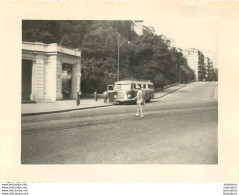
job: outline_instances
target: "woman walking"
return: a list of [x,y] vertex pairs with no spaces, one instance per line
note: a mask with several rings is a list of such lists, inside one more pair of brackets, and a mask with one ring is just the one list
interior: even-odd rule
[[135,99],[137,99],[137,110],[136,115],[138,118],[139,115],[139,111],[141,116],[139,117],[144,117],[142,110],[142,106],[141,106],[144,102],[143,98],[143,94],[140,86],[137,86],[136,89],[138,89],[137,95]]

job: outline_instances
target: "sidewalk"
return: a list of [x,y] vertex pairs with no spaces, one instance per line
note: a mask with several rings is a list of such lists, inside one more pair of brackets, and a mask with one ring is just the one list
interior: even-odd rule
[[43,114],[51,113],[64,112],[76,110],[87,109],[93,108],[100,107],[112,106],[114,104],[110,103],[105,103],[104,104],[103,99],[98,99],[98,101],[96,101],[93,99],[81,99],[80,104],[78,107],[76,104],[76,100],[64,100],[52,102],[42,102],[27,104],[22,104],[21,107],[22,111],[21,109],[22,116],[32,115]]
[[189,84],[178,84],[178,85],[167,88],[161,91],[155,93],[154,98],[156,99],[161,98],[180,89],[188,85]]
[[[21,104],[21,110],[22,116],[45,114],[63,112],[71,111],[76,110],[80,110],[93,108],[111,106],[115,104],[111,103],[105,103],[104,104],[103,99],[98,99],[98,102],[93,99],[81,99],[80,104],[78,107],[76,104],[76,100],[65,100],[53,102],[42,102],[26,104]],[[178,90],[186,86],[186,84],[181,84],[174,86],[155,93],[155,99],[161,98],[167,95],[168,94]]]

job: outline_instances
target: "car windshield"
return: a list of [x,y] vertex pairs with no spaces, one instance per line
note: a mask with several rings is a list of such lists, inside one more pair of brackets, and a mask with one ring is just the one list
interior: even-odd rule
[[131,85],[129,84],[116,84],[115,86],[115,90],[130,90],[131,89]]
[[113,90],[113,86],[107,86],[107,90]]

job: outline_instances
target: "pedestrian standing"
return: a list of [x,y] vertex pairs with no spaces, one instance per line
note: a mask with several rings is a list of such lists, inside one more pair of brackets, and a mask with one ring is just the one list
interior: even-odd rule
[[107,103],[108,93],[106,90],[103,94],[104,102],[105,103]]
[[95,101],[98,101],[97,96],[97,91],[94,92]]
[[81,92],[79,92],[81,91],[77,92],[76,101],[76,105],[79,106],[80,104],[80,98]]
[[136,89],[138,90],[137,95],[135,99],[137,99],[137,110],[136,115],[138,118],[139,115],[139,111],[141,116],[139,117],[144,117],[142,110],[142,105],[144,102],[143,98],[143,94],[140,86],[137,86]]

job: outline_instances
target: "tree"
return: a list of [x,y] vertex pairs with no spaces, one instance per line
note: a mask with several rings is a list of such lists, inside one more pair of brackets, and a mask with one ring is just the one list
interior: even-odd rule
[[83,94],[84,93],[92,93],[96,90],[100,93],[101,93],[106,90],[106,86],[110,84],[112,84],[116,81],[116,77],[117,61],[113,58],[109,57],[109,58],[102,59],[90,58],[83,59],[82,64],[82,83],[81,85]]
[[36,42],[42,42],[47,44],[49,43],[53,43],[57,42],[57,38],[54,33],[58,32],[57,31],[57,25],[55,21],[39,21],[41,20],[35,21],[27,20],[23,20],[22,25],[22,37],[23,41]]
[[117,45],[118,39],[122,39],[120,35],[116,30],[111,27],[104,26],[100,26],[100,27],[93,31],[87,34],[84,39],[82,49],[82,54],[85,58],[90,57],[100,58],[111,57],[116,57],[117,55]]
[[170,83],[170,78],[168,70],[169,70],[171,65],[170,62],[170,56],[169,47],[168,43],[164,40],[162,36],[155,35],[151,34],[144,34],[146,35],[139,36],[137,40],[132,42],[131,47],[131,62],[130,67],[132,75],[135,75],[136,78],[150,80],[155,83],[155,87],[161,87]]
[[112,84],[116,81],[116,77],[118,61],[118,41],[120,45],[119,50],[119,61],[120,79],[129,78],[143,79],[150,80],[154,83],[156,88],[171,84],[179,81],[179,72],[181,75],[180,77],[183,82],[187,82],[193,80],[194,74],[192,70],[188,67],[187,61],[183,56],[182,52],[177,48],[170,47],[171,41],[163,35],[157,35],[153,33],[146,33],[139,37],[132,28],[133,21],[74,21],[68,20],[64,21],[38,20],[23,20],[22,25],[22,37],[23,41],[50,43],[57,43],[72,48],[79,48],[82,52],[82,91],[85,93],[91,93],[97,88],[100,92],[105,90],[107,84]]
[[23,41],[38,42],[42,42],[47,44],[52,43],[57,43],[72,48],[81,48],[82,42],[84,38],[85,35],[89,33],[89,30],[92,24],[92,21],[74,21],[66,20],[68,21],[53,20],[55,21],[47,20],[23,20],[22,25],[22,37]]

